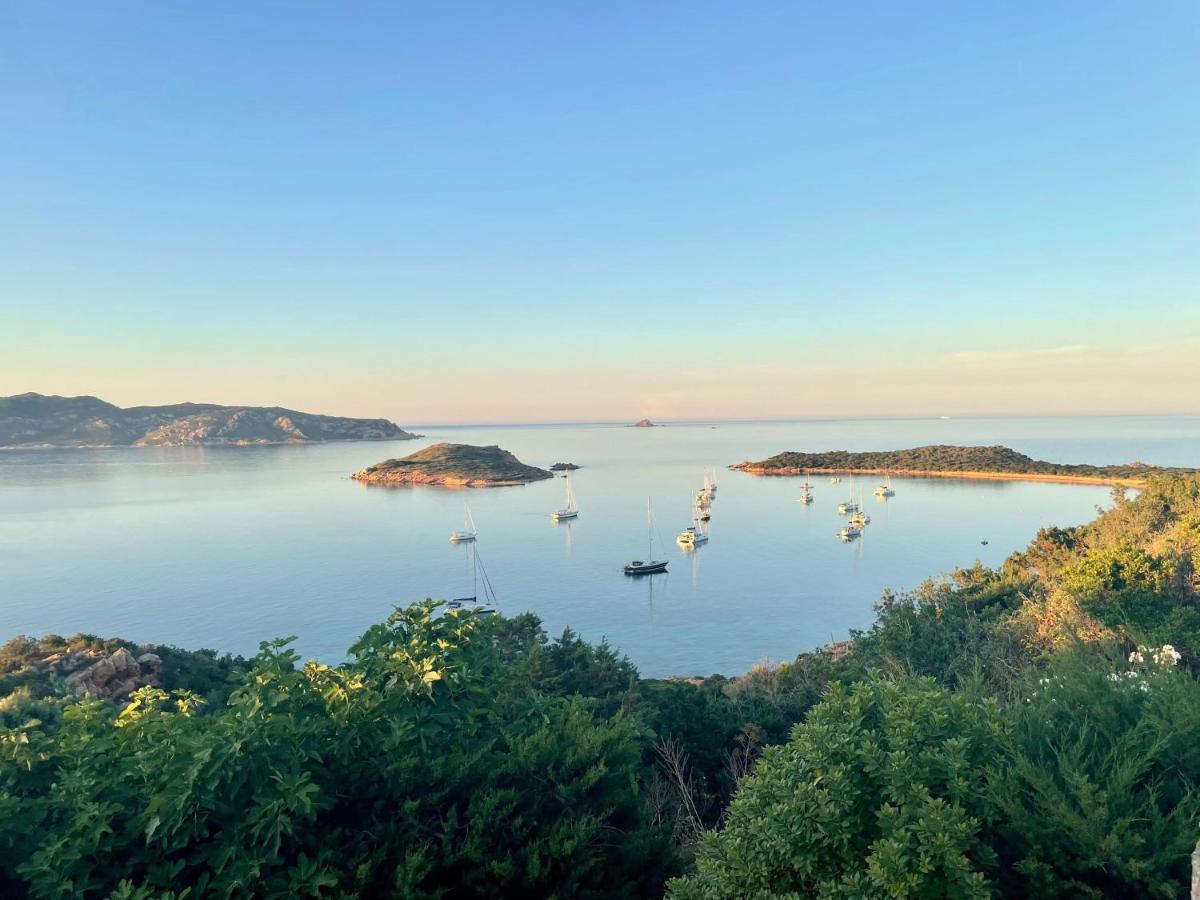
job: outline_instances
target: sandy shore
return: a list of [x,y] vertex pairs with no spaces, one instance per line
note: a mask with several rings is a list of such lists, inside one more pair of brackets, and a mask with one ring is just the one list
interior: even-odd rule
[[786,467],[767,469],[748,463],[740,463],[728,468],[762,476],[841,475],[866,475],[983,480],[1028,481],[1073,484],[1097,484],[1139,488],[1144,486],[1144,479],[1091,476],[1083,476],[1006,472],[911,470],[871,468],[859,469]]

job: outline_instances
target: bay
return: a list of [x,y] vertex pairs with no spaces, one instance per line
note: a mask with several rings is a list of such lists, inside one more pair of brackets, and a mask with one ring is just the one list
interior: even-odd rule
[[[896,478],[896,495],[885,503],[870,496],[875,480],[857,479],[873,521],[860,541],[845,545],[835,536],[845,519],[835,512],[851,486],[817,479],[811,507],[795,502],[798,478],[756,478],[725,467],[785,450],[892,449],[932,443],[1001,444],[1055,462],[1198,465],[1200,417],[1098,417],[685,423],[642,429],[609,424],[534,426],[428,426],[421,441],[262,447],[11,451],[0,453],[0,640],[19,634],[84,632],[251,654],[262,640],[295,634],[300,653],[336,663],[356,637],[399,603],[471,593],[470,549],[447,541],[469,502],[480,532],[477,550],[505,613],[535,612],[553,634],[568,626],[592,641],[606,638],[649,676],[738,673],[765,659],[784,660],[869,624],[881,591],[911,589],[927,577],[978,561],[995,566],[1046,526],[1085,523],[1110,501],[1106,486]],[[349,480],[352,470],[441,441],[501,445],[529,464],[579,463],[573,482],[582,512],[576,521],[555,524],[549,514],[563,503],[563,480],[485,490],[368,487]],[[690,553],[673,539],[688,523],[691,497],[714,467],[718,482],[709,543]],[[622,576],[623,562],[646,556],[646,497],[652,497],[657,521],[656,556],[670,559],[668,574],[638,579]]]

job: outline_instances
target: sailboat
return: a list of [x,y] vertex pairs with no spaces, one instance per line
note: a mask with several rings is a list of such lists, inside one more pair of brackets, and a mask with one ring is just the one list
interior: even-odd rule
[[859,504],[854,500],[853,485],[853,480],[851,476],[850,489],[850,499],[839,504],[838,509],[839,514],[851,514],[859,511]]
[[555,522],[577,518],[579,513],[573,489],[570,480],[569,473],[566,477],[566,503],[565,507],[552,513],[552,518]]
[[628,575],[640,575],[651,574],[665,571],[668,564],[666,560],[653,560],[653,520],[651,503],[648,497],[647,504],[647,519],[648,549],[647,560],[634,560],[624,566],[624,573]]
[[874,491],[874,495],[877,497],[884,498],[894,496],[895,492],[892,487],[890,475],[885,477],[885,482],[877,486]]
[[686,547],[695,547],[705,543],[710,539],[703,529],[701,521],[701,509],[697,506],[693,506],[692,519],[692,524],[677,536],[677,542]]
[[849,542],[861,536],[862,530],[859,526],[851,524],[844,527],[839,531],[838,535],[843,542]]
[[805,481],[800,487],[800,494],[796,501],[804,505],[809,505],[813,500],[811,492],[812,487],[809,476],[807,474]]
[[464,504],[465,510],[465,530],[453,531],[450,536],[450,541],[454,543],[474,542],[477,538],[478,532],[475,524],[468,504]]
[[[470,613],[476,615],[489,615],[497,613],[495,592],[478,556],[477,545],[473,540],[470,544],[470,565],[472,573],[472,596],[456,598],[447,602],[447,607],[452,610],[460,610],[465,608]],[[484,601],[480,601],[478,592],[479,582],[481,573],[484,587]]]
[[862,496],[860,492],[860,502],[857,511],[850,519],[850,524],[861,529],[870,523],[870,518],[862,507],[866,505],[862,501]]

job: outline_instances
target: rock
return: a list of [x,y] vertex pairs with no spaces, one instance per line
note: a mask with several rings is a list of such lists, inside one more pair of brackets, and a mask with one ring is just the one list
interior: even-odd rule
[[643,418],[635,423],[630,427],[659,427],[648,418]]
[[67,676],[66,682],[79,694],[101,697],[117,698],[126,696],[142,684],[150,682],[143,679],[141,669],[138,662],[130,652],[124,648],[119,648],[113,654]]

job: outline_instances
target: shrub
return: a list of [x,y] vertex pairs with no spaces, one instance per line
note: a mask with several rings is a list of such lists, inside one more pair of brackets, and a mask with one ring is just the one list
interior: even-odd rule
[[895,683],[874,678],[847,688],[835,684],[805,723],[796,726],[789,743],[766,750],[754,775],[745,782],[731,803],[725,828],[707,835],[699,851],[696,873],[670,882],[670,895],[678,900],[737,897],[796,896],[922,897],[987,896],[995,857],[982,835],[990,809],[984,767],[1000,748],[1001,724],[995,703],[945,691],[930,679],[905,678]]

